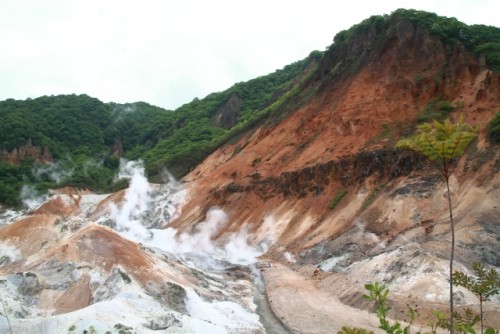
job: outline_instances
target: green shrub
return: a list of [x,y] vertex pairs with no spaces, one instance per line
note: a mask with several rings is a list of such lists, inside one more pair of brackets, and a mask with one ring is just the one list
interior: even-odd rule
[[492,118],[489,123],[488,126],[488,135],[489,137],[492,142],[500,143],[500,112],[497,112]]
[[357,328],[345,326],[343,326],[341,330],[336,333],[339,334],[374,334],[374,332],[363,328]]
[[[365,288],[369,293],[362,296],[375,304],[375,312],[379,320],[380,325],[379,328],[390,334],[410,334],[413,323],[418,319],[422,320],[419,311],[407,305],[407,323],[406,327],[401,323],[387,318],[388,313],[391,309],[388,298],[389,289],[375,281],[373,284],[365,284]],[[480,320],[480,316],[476,314],[471,309],[467,308],[461,313],[457,312],[453,312],[454,328],[454,333],[473,334],[477,333],[474,328]],[[447,314],[441,311],[434,310],[433,317],[426,319],[431,331],[424,333],[437,334],[439,329],[445,329],[449,330],[451,326]],[[469,277],[462,273],[456,272],[454,284],[466,286],[470,283],[477,288],[481,286],[476,284],[475,278]],[[498,279],[495,272],[488,273],[484,272],[482,275],[487,276],[489,281],[493,280],[493,283],[498,284]],[[357,328],[348,328],[349,332],[338,332],[338,334],[343,333],[347,334],[354,333],[360,333],[365,329]],[[484,332],[486,334],[498,334],[498,330],[488,327]],[[476,268],[479,266],[483,271],[482,266],[475,264]],[[481,333],[483,333],[483,325],[481,326]],[[417,334],[421,334],[421,331],[416,331]]]
[[420,123],[429,122],[433,120],[439,120],[441,121],[448,117],[448,114],[456,108],[448,101],[443,100],[438,98],[429,102],[422,113],[418,116],[417,121]]

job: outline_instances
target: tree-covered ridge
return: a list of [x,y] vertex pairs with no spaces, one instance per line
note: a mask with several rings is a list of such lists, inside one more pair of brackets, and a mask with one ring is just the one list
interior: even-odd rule
[[119,159],[112,155],[117,146],[134,145],[143,139],[143,126],[156,119],[161,114],[168,114],[168,111],[143,103],[137,103],[125,105],[107,104],[86,95],[61,95],[59,96],[48,96],[20,101],[11,99],[0,102],[0,149],[5,152],[9,152],[30,142],[33,146],[48,148],[54,159],[54,163],[50,166],[35,163],[32,157],[27,156],[19,165],[13,165],[7,162],[0,162],[0,203],[11,205],[19,205],[22,186],[30,185],[32,192],[44,192],[49,188],[66,185],[89,188],[99,191],[107,191],[114,189],[113,180],[119,165]]
[[[157,181],[163,169],[167,168],[180,178],[220,145],[261,119],[270,110],[269,106],[289,89],[308,64],[322,55],[316,52],[305,59],[287,66],[268,75],[234,85],[225,91],[213,93],[202,99],[195,99],[174,111],[170,111],[141,102],[123,104],[105,103],[86,95],[72,95],[46,96],[22,101],[10,99],[0,102],[0,150],[9,152],[30,142],[34,146],[48,148],[55,161],[53,169],[41,173],[46,168],[27,158],[19,166],[0,161],[0,204],[17,205],[22,186],[28,184],[42,192],[49,188],[65,185],[91,188],[97,191],[108,191],[113,188],[113,179],[119,164],[117,154],[130,159],[143,159],[150,177]],[[237,114],[231,126],[222,126],[214,120],[215,114],[235,95],[240,103]]]
[[466,48],[474,53],[478,56],[484,56],[488,67],[500,73],[500,28],[492,26],[480,25],[467,25],[459,21],[455,18],[441,17],[436,14],[427,12],[412,10],[403,10],[401,9],[394,12],[394,15],[400,15],[417,24],[423,25],[431,34],[439,36],[447,45],[453,45],[454,42],[458,41],[464,44]]
[[55,159],[70,157],[82,154],[93,158],[106,156],[115,145],[120,145],[125,153],[140,145],[152,147],[152,142],[157,142],[162,138],[154,135],[162,132],[168,137],[169,133],[165,128],[174,118],[173,112],[141,102],[124,104],[111,103],[107,104],[86,95],[61,95],[59,96],[44,96],[39,98],[20,101],[11,99],[0,102],[0,149],[10,151],[24,145],[29,141],[35,146],[47,147]]
[[460,42],[470,51],[474,53],[478,56],[484,56],[488,67],[500,73],[500,28],[492,26],[480,25],[468,25],[459,21],[453,17],[452,18],[440,16],[434,13],[409,9],[399,9],[388,15],[376,15],[364,20],[360,23],[353,26],[350,29],[339,32],[334,38],[334,42],[330,48],[340,48],[344,47],[356,37],[371,30],[381,35],[378,37],[382,38],[384,33],[388,31],[390,25],[396,20],[406,19],[418,26],[424,27],[431,34],[440,37],[446,46],[453,46],[456,42]]
[[[10,151],[31,141],[33,145],[48,148],[60,167],[72,171],[71,176],[66,175],[62,183],[90,187],[96,190],[105,190],[112,186],[112,177],[118,166],[117,154],[129,159],[143,159],[149,176],[153,181],[158,181],[163,169],[167,168],[177,177],[182,177],[216,149],[233,138],[266,120],[270,124],[278,122],[300,104],[314,98],[317,88],[343,73],[357,69],[372,53],[373,48],[388,34],[390,27],[401,20],[409,20],[441,38],[445,45],[451,46],[459,42],[476,54],[485,56],[488,67],[500,71],[500,28],[479,25],[468,26],[452,18],[441,17],[433,13],[399,9],[390,15],[374,16],[336,35],[333,43],[327,53],[336,57],[323,57],[323,52],[315,51],[305,58],[267,75],[236,84],[224,91],[210,94],[201,100],[197,98],[175,110],[170,111],[141,102],[125,104],[105,103],[85,95],[46,96],[22,101],[12,100],[0,101],[0,149]],[[28,183],[34,184],[42,190],[55,185],[47,174],[32,175],[35,168],[33,161],[24,161],[20,166],[13,166],[3,163],[0,168],[0,203],[12,203],[18,200],[20,185]],[[317,63],[319,68],[314,72]]]
[[[310,63],[315,61],[323,54],[319,52],[313,52],[305,59],[286,66],[282,69],[261,77],[244,82],[237,83],[225,91],[210,94],[203,99],[195,99],[175,110],[174,117],[149,129],[148,132],[152,138],[166,134],[159,143],[150,149],[144,146],[138,146],[136,151],[130,153],[132,158],[143,157],[146,163],[146,169],[150,175],[158,174],[162,168],[166,167],[176,176],[180,177],[184,175],[223,143],[253,125],[271,112],[270,106],[290,90],[295,82]],[[240,103],[234,124],[229,127],[222,126],[213,121],[216,114],[232,97],[236,97]]]
[[34,99],[29,99],[25,101],[8,100],[0,102],[0,116],[2,120],[0,124],[0,147],[9,151],[24,144],[31,138],[33,145],[48,147],[55,158],[59,158],[69,152],[81,151],[87,154],[95,154],[106,149],[104,138],[104,132],[111,122],[111,115],[108,107],[98,100],[84,95],[67,95],[65,96],[46,96]]

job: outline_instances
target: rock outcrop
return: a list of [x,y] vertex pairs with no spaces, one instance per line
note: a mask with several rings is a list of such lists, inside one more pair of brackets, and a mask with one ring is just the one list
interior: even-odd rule
[[233,127],[239,115],[241,108],[241,104],[242,102],[238,95],[232,94],[229,98],[225,104],[218,109],[213,117],[213,122],[218,126],[227,129],[229,129]]
[[0,147],[0,161],[8,162],[14,164],[19,164],[22,160],[26,159],[30,159],[36,162],[45,164],[53,162],[52,155],[48,147],[42,147],[33,145],[31,140],[27,140],[26,144],[13,149],[12,151],[9,151]]

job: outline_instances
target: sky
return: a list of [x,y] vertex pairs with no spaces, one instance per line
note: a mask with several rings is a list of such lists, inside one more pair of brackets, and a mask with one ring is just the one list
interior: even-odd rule
[[174,109],[197,98],[202,98],[211,93],[225,90],[234,84],[267,74],[306,57],[313,50],[325,50],[332,42],[335,34],[373,15],[389,14],[399,8],[410,8],[434,12],[441,16],[454,17],[467,24],[482,24],[500,26],[500,0],[381,0],[377,1],[343,0],[144,0],[0,0],[0,100],[34,98],[45,95],[74,94],[86,94],[106,102],[124,103],[142,101],[168,109]]

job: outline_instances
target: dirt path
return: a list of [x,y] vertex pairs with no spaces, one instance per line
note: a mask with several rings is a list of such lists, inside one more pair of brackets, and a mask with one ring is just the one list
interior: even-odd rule
[[292,333],[310,334],[335,333],[344,326],[362,327],[378,333],[378,320],[373,314],[343,304],[338,299],[315,287],[314,281],[305,277],[281,264],[274,264],[269,268],[263,269],[262,273],[265,282],[270,305],[276,315]]

